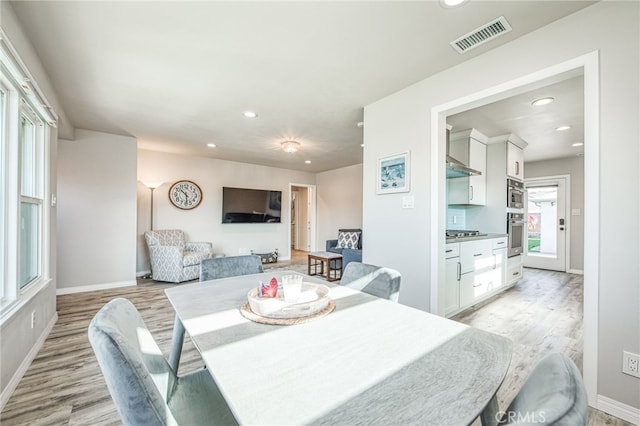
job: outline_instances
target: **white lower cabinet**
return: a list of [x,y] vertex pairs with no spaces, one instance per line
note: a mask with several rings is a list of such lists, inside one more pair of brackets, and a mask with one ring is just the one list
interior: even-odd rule
[[452,313],[456,312],[459,308],[459,283],[460,273],[459,250],[460,243],[446,244],[445,255],[446,273],[444,294],[445,306],[445,315],[448,316]]
[[523,258],[521,254],[507,258],[506,277],[506,281],[505,279],[507,285],[512,284],[516,282],[522,278],[523,268]]
[[[508,268],[506,254],[506,238],[485,239],[458,243],[459,257],[454,257],[455,250],[447,251],[446,264],[445,316],[450,316],[461,311],[498,291],[505,286],[505,280]],[[447,244],[449,250],[453,244]]]

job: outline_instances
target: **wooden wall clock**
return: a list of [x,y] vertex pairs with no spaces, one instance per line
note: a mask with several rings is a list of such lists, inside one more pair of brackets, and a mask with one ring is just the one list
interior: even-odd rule
[[176,181],[170,188],[168,195],[172,204],[177,207],[184,210],[189,210],[198,206],[201,202],[203,197],[201,189],[196,183],[186,180]]

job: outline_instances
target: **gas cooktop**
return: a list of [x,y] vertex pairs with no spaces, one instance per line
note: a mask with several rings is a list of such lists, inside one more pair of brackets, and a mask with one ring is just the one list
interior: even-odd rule
[[475,230],[446,230],[446,238],[456,238],[469,237],[485,235],[487,234],[483,234],[479,231]]

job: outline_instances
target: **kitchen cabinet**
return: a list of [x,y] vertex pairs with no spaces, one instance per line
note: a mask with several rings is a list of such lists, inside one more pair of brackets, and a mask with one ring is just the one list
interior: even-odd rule
[[453,244],[447,244],[445,251],[445,269],[446,273],[444,294],[445,306],[444,308],[446,317],[459,309],[459,282],[460,278],[459,243],[455,243]]
[[515,179],[524,180],[524,151],[518,146],[511,142],[507,142],[507,176]]
[[498,292],[505,284],[507,265],[507,240],[505,236],[498,238],[488,238],[447,244],[445,252],[446,272],[446,288],[444,293],[445,305],[445,315],[450,316],[459,312]]
[[450,135],[449,150],[450,155],[471,168],[480,172],[480,175],[448,179],[448,204],[453,205],[486,205],[486,161],[487,149],[486,144],[487,138],[478,131],[472,129],[468,131],[455,133]]
[[506,276],[505,280],[507,285],[513,284],[522,278],[523,268],[523,258],[522,254],[521,254],[507,258],[507,263]]

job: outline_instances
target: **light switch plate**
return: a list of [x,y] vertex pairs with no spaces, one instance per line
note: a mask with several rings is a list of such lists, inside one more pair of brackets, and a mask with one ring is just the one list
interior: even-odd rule
[[403,196],[402,199],[402,208],[405,209],[413,209],[414,207],[414,201],[415,201],[413,196]]
[[581,209],[577,208],[575,209],[571,209],[571,215],[574,216],[580,216],[581,214]]

